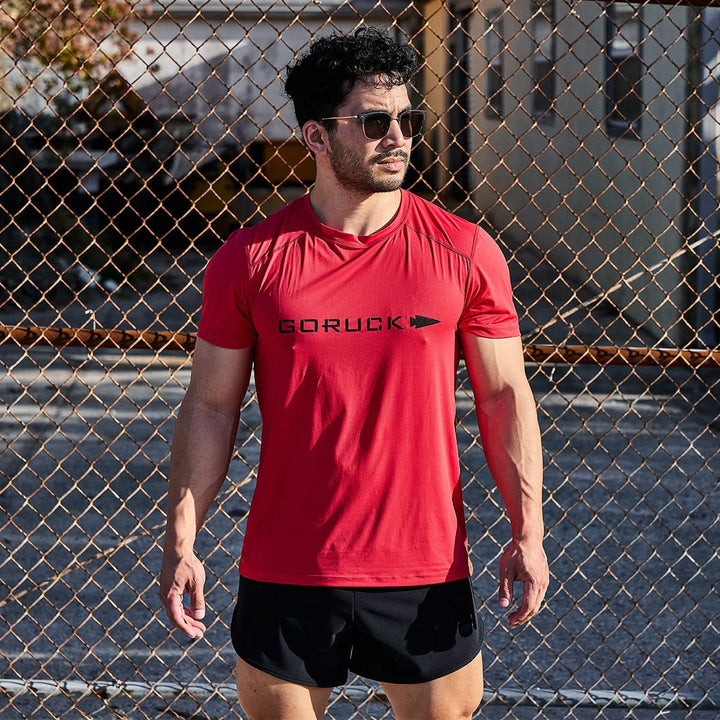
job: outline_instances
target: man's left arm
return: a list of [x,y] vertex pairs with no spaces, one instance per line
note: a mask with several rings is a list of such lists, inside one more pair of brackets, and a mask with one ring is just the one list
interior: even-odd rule
[[548,564],[542,544],[544,531],[542,511],[542,450],[535,402],[525,372],[522,345],[519,337],[496,339],[487,338],[461,331],[460,337],[475,401],[479,430],[487,462],[495,483],[501,495],[511,523],[512,541],[503,553],[500,563],[499,605],[508,608],[513,598],[513,582],[523,582],[523,595],[520,607],[509,615],[510,626],[515,627],[532,618],[540,609],[549,581]]

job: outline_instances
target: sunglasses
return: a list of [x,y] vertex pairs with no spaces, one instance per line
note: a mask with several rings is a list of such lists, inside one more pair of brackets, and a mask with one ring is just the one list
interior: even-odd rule
[[370,111],[350,116],[337,116],[321,118],[322,121],[329,120],[351,119],[360,121],[364,133],[367,139],[374,140],[381,140],[388,134],[392,121],[396,120],[399,124],[403,136],[408,139],[415,137],[421,133],[426,112],[418,109],[409,109],[401,112],[395,118],[388,111]]

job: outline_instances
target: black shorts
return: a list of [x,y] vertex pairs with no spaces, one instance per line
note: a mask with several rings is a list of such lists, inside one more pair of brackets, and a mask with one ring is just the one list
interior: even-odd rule
[[279,678],[307,686],[334,687],[346,682],[349,671],[376,681],[407,684],[426,682],[446,675],[468,664],[481,650],[483,627],[475,608],[473,589],[468,579],[421,586],[384,588],[343,588],[290,585],[260,582],[241,577],[231,629],[232,642],[238,656],[251,665]]

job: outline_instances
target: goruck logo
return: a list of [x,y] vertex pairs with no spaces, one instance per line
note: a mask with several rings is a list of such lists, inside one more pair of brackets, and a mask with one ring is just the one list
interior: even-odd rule
[[401,315],[393,316],[382,316],[347,318],[323,318],[281,319],[278,324],[280,333],[330,333],[375,332],[412,329],[417,329],[437,324],[440,320],[420,315],[406,317]]

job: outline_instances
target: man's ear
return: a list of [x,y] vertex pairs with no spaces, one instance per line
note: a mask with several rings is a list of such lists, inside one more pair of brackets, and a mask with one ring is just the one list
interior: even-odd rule
[[327,130],[322,124],[317,121],[311,120],[305,123],[302,128],[303,139],[310,152],[315,155],[326,154],[328,151],[326,139]]

